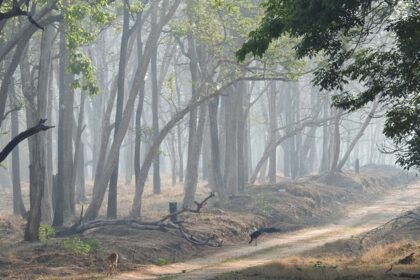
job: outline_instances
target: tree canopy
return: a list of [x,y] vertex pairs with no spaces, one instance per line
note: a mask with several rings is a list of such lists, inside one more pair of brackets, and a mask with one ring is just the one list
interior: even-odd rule
[[[419,68],[420,52],[420,2],[416,0],[400,0],[377,1],[355,0],[268,0],[263,5],[265,13],[258,27],[250,33],[248,39],[236,53],[238,59],[243,61],[248,53],[261,57],[273,42],[286,35],[299,40],[295,47],[297,57],[321,57],[323,62],[316,68],[313,82],[325,90],[334,90],[340,93],[333,95],[333,105],[348,110],[358,110],[381,94],[380,102],[386,111],[384,133],[396,145],[392,149],[397,155],[397,162],[406,168],[420,167],[420,103],[419,86],[420,74]],[[359,82],[361,88],[357,91],[347,85],[353,81]]]

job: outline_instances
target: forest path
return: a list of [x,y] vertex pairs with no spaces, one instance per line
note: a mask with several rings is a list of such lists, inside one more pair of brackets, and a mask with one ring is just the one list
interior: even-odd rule
[[220,249],[217,253],[183,262],[163,266],[147,265],[136,271],[119,274],[113,279],[157,279],[168,275],[168,279],[211,279],[223,273],[241,270],[251,267],[267,264],[283,257],[295,255],[336,240],[348,238],[377,227],[405,211],[417,207],[420,199],[420,182],[389,191],[382,197],[365,206],[353,206],[348,208],[348,216],[331,224],[280,234],[272,234],[268,240],[259,242],[258,246],[251,246],[247,244],[248,240],[244,240],[244,244],[237,246],[226,246]]

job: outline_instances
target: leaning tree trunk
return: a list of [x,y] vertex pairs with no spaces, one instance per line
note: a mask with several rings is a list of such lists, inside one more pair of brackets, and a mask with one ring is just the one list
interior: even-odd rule
[[337,171],[341,171],[348,158],[350,154],[361,137],[363,136],[364,132],[368,126],[376,111],[379,104],[379,101],[382,95],[383,94],[379,94],[374,101],[371,110],[365,120],[362,126],[357,134],[349,146],[340,162],[338,163],[337,167]]
[[150,31],[149,37],[144,48],[144,55],[140,65],[136,68],[135,78],[129,93],[120,126],[117,132],[117,134],[114,138],[104,163],[100,177],[96,176],[95,179],[92,195],[92,199],[84,217],[87,220],[95,219],[98,214],[100,208],[106,191],[106,185],[112,175],[112,171],[117,163],[117,154],[120,148],[125,135],[128,129],[131,118],[133,114],[135,103],[139,90],[144,83],[150,60],[152,48],[155,47],[160,36],[162,29],[174,14],[182,0],[176,0],[168,10],[169,11],[160,18],[158,26]]
[[158,151],[159,151],[159,147],[166,136],[170,131],[173,128],[177,125],[179,121],[183,119],[189,112],[194,109],[206,102],[219,95],[226,90],[226,88],[231,86],[234,81],[229,82],[217,90],[196,100],[192,100],[187,106],[177,112],[160,131],[158,136],[153,142],[150,147],[145,157],[138,177],[136,178],[139,180],[136,184],[136,189],[133,201],[132,210],[132,216],[137,217],[141,216],[141,201],[148,173],[152,163],[153,159]]
[[18,44],[17,44],[15,52],[6,70],[3,74],[0,89],[0,127],[3,120],[7,98],[9,92],[9,88],[13,86],[13,76],[21,59],[24,54],[27,45],[30,38],[29,34],[28,34],[21,38],[20,39]]
[[[27,241],[34,241],[39,239],[38,232],[41,220],[41,203],[46,182],[46,133],[38,133],[33,138],[33,146],[30,152],[31,153],[30,172],[30,209],[27,224],[25,230],[24,239]],[[48,81],[50,69],[52,44],[53,40],[52,26],[47,26],[42,35],[41,44],[41,53],[40,57],[37,94],[37,109],[36,114],[38,119],[44,118],[47,114]]]

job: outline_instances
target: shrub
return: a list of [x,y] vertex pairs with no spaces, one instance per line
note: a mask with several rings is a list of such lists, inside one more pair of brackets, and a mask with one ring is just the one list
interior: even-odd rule
[[41,224],[39,227],[38,232],[38,236],[40,241],[45,244],[48,244],[50,239],[54,237],[55,235],[55,230],[50,225],[46,224]]
[[92,247],[89,243],[82,240],[78,237],[74,237],[70,238],[63,240],[63,248],[66,250],[76,254],[80,254],[82,255],[90,253],[92,249]]

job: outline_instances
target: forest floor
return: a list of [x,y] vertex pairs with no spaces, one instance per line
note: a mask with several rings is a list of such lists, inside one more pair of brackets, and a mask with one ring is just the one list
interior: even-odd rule
[[[164,267],[152,266],[145,267],[141,270],[118,275],[115,279],[172,279],[187,280],[212,279],[216,280],[241,279],[363,279],[402,279],[394,275],[398,272],[420,273],[420,261],[416,261],[410,265],[394,265],[393,271],[385,275],[391,264],[413,252],[420,255],[420,242],[418,234],[420,227],[420,223],[416,223],[416,227],[398,227],[390,223],[383,227],[379,227],[405,210],[417,208],[420,197],[420,183],[414,183],[403,189],[395,189],[366,206],[350,207],[346,217],[338,220],[331,224],[285,233],[280,233],[266,237],[265,241],[259,242],[258,246],[242,246],[238,248],[225,248],[214,255],[194,259],[181,263],[171,264]],[[397,227],[400,233],[395,234]],[[392,232],[392,238],[387,237]],[[373,238],[378,241],[372,243]]]
[[[207,248],[192,245],[180,236],[178,232],[141,231],[121,226],[102,228],[86,232],[82,237],[66,238],[56,238],[33,244],[22,242],[23,220],[10,214],[11,204],[9,192],[1,189],[0,194],[4,199],[0,205],[0,278],[21,279],[104,279],[105,257],[112,251],[118,252],[121,258],[118,279],[148,279],[179,272],[186,271],[182,279],[203,279],[203,274],[194,278],[194,269],[215,269],[230,263],[229,269],[218,271],[215,275],[225,272],[236,271],[252,266],[265,264],[280,257],[298,253],[335,240],[355,235],[376,226],[397,215],[404,209],[412,208],[420,198],[420,186],[403,187],[409,179],[404,173],[396,169],[385,167],[376,168],[372,167],[366,169],[359,175],[348,173],[332,177],[319,175],[306,177],[293,182],[280,179],[276,185],[249,186],[246,190],[246,194],[221,203],[214,200],[199,214],[187,214],[182,217],[188,230],[196,236],[204,236],[214,234],[224,241],[222,248]],[[152,220],[164,216],[169,201],[182,201],[182,186],[169,187],[166,183],[161,195],[156,195],[146,192],[144,199],[144,215]],[[271,236],[263,236],[257,247],[248,246],[249,232],[256,226],[276,226],[294,232]],[[134,186],[125,186],[122,183],[119,201],[121,216],[127,215]],[[211,191],[201,184],[197,196],[198,201]],[[247,261],[256,261],[251,265],[246,266],[246,258],[261,255],[261,259],[252,258]],[[263,257],[264,254],[279,254],[273,258]],[[369,204],[369,208],[359,206]],[[392,204],[397,196],[396,204]],[[308,228],[317,225],[324,226]],[[235,268],[238,263],[242,264]]]

